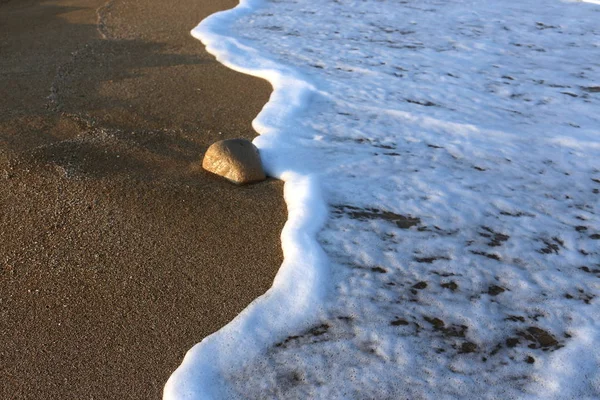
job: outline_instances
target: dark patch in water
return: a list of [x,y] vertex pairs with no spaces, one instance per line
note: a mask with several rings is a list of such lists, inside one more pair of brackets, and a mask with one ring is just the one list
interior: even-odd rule
[[460,351],[459,349],[459,354],[464,354],[473,353],[477,351],[477,345],[471,342],[464,342],[461,346]]
[[582,301],[586,304],[591,304],[591,302],[595,297],[595,296],[591,294],[585,293],[583,289],[578,289],[578,293],[574,295],[567,293],[563,296],[568,299],[573,299]]
[[312,328],[307,332],[310,334],[314,336],[318,336],[322,335],[326,333],[330,327],[328,324],[322,324],[320,325]]
[[409,324],[409,322],[403,319],[399,318],[396,319],[390,322],[390,325],[395,326],[405,326]]
[[427,288],[427,283],[423,281],[421,281],[412,286],[414,288],[420,290]]
[[538,250],[539,253],[546,254],[550,254],[552,253],[559,254],[559,246],[556,244],[546,240],[542,240],[546,247],[543,248]]
[[580,97],[578,95],[570,92],[561,92],[561,94],[564,94],[574,98]]
[[484,256],[490,259],[497,260],[495,261],[499,261],[501,260],[499,256],[498,255],[484,252],[475,251],[471,251],[472,254]]
[[440,284],[440,286],[444,288],[449,289],[452,291],[454,291],[458,289],[458,285],[453,281],[451,281],[449,282]]
[[526,216],[529,217],[534,217],[534,215],[532,214],[527,213],[523,212],[516,212],[500,211],[500,214],[505,216],[518,217]]
[[496,296],[506,291],[506,289],[502,287],[495,285],[493,285],[489,287],[487,293],[491,296]]
[[581,87],[581,89],[587,92],[592,93],[600,93],[600,86],[590,86],[588,87]]
[[414,260],[420,263],[425,263],[430,264],[438,260],[449,260],[449,258],[441,256],[437,257],[435,256],[433,257],[415,257]]
[[482,228],[485,232],[478,233],[483,237],[490,238],[490,242],[486,243],[491,247],[497,247],[502,245],[506,241],[511,237],[507,235],[496,232],[492,229],[486,226],[482,226]]
[[596,274],[600,274],[600,269],[592,269],[586,266],[583,266],[579,268],[579,269],[587,273]]
[[442,333],[444,337],[465,338],[468,327],[464,325],[451,325],[447,326],[441,319],[433,317],[424,317],[425,320],[432,325],[433,329],[438,332]]
[[432,325],[433,325],[434,329],[438,330],[443,328],[445,325],[444,321],[438,318],[433,317],[424,317],[425,320]]
[[405,101],[412,104],[415,104],[427,107],[438,106],[437,104],[429,101],[421,101],[409,99],[406,99]]
[[530,327],[523,331],[519,332],[516,334],[531,343],[527,346],[532,349],[541,349],[545,351],[551,350],[555,350],[562,347],[554,336],[553,336],[548,332],[540,328],[536,327]]
[[320,325],[313,327],[309,329],[301,335],[295,335],[289,336],[282,342],[275,344],[275,347],[285,347],[289,343],[294,341],[298,341],[304,338],[312,336],[313,337],[318,337],[323,335],[329,331],[330,325],[325,323]]
[[339,205],[334,206],[336,214],[346,214],[351,218],[363,221],[366,220],[380,219],[394,223],[398,228],[407,229],[420,223],[420,219],[415,217],[402,215],[387,211],[374,208],[360,208],[348,205]]

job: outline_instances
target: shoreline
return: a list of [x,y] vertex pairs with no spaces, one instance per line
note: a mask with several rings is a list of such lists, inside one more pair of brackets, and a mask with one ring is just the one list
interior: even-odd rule
[[268,294],[257,299],[230,323],[190,350],[181,365],[173,374],[165,386],[164,400],[193,397],[228,398],[237,397],[231,393],[227,376],[243,363],[232,349],[242,349],[245,360],[253,360],[270,351],[277,341],[299,332],[309,331],[319,324],[320,316],[314,311],[320,309],[330,273],[326,254],[316,235],[323,229],[329,214],[327,204],[322,196],[320,179],[307,172],[293,160],[283,160],[280,154],[285,154],[288,147],[293,147],[298,131],[292,136],[288,127],[297,125],[294,116],[305,106],[304,102],[311,97],[315,89],[312,83],[300,76],[293,70],[264,57],[230,33],[232,23],[250,12],[255,12],[261,2],[247,2],[227,11],[206,17],[192,32],[192,36],[201,41],[217,60],[232,70],[270,82],[273,90],[269,100],[253,122],[254,129],[261,134],[253,141],[259,150],[267,174],[285,181],[285,198],[288,210],[288,219],[281,235],[284,261]]
[[236,5],[234,1],[220,1],[205,5],[190,0],[167,6],[157,1],[141,5],[113,2],[98,18],[97,13],[106,1],[52,2],[2,2],[0,46],[7,55],[0,64],[0,86],[7,96],[0,100],[0,207],[2,270],[0,342],[2,398],[160,398],[165,382],[191,347],[232,320],[248,304],[267,290],[282,262],[279,235],[287,216],[282,196],[283,183],[275,180],[237,188],[196,168],[203,152],[216,140],[234,137],[254,137],[250,122],[267,101],[271,90],[269,83],[237,73],[217,63],[188,32],[207,15]]
[[[192,349],[165,387],[165,399],[194,398],[297,398],[314,397],[411,398],[433,393],[450,396],[538,393],[581,395],[599,393],[584,380],[593,375],[594,355],[583,354],[595,329],[593,308],[574,304],[572,293],[586,293],[584,303],[591,304],[594,290],[589,284],[590,267],[580,267],[596,255],[592,242],[600,237],[593,217],[596,189],[590,190],[590,180],[600,183],[589,164],[597,152],[581,149],[590,143],[596,85],[578,73],[578,65],[561,66],[566,54],[585,61],[593,59],[594,19],[568,5],[540,10],[533,4],[514,2],[497,7],[484,3],[474,8],[456,1],[432,9],[372,2],[338,4],[272,2],[253,14],[252,8],[263,3],[250,0],[234,11],[221,13],[203,21],[193,32],[226,66],[273,81],[274,93],[253,124],[261,135],[253,141],[263,154],[269,174],[284,179],[289,218],[282,235],[285,258],[272,289],[219,332]],[[320,203],[318,187],[322,185],[331,213],[318,238],[329,259],[332,280],[319,286],[319,267],[309,242],[314,232],[307,223]],[[539,25],[556,28],[570,10],[582,23],[553,32],[557,57],[513,44],[514,36],[546,49],[548,31],[541,32]],[[531,61],[542,75],[580,90],[566,95],[553,84],[544,88],[527,73]],[[558,392],[553,384],[562,380],[560,370],[543,366],[563,364],[578,372],[579,382]],[[569,131],[560,125],[576,117],[559,105],[564,103],[587,111]],[[490,97],[490,86],[519,91],[524,97]],[[463,26],[465,14],[471,26],[487,26],[493,41]],[[312,77],[320,95],[301,112],[296,111],[310,95]],[[464,71],[463,57],[471,54],[477,73]],[[447,35],[466,45],[447,52]],[[547,110],[530,107],[552,98]],[[570,41],[573,36],[588,36],[577,47]],[[400,30],[397,21],[407,21],[411,30]],[[500,9],[510,23],[494,19]],[[318,304],[318,286],[328,295]],[[501,58],[507,62],[502,67],[488,62]],[[546,126],[533,124],[541,118],[549,120]],[[504,183],[519,181],[521,190]],[[564,199],[547,195],[568,192]],[[450,93],[457,107],[447,104]],[[339,49],[353,49],[340,57]]]

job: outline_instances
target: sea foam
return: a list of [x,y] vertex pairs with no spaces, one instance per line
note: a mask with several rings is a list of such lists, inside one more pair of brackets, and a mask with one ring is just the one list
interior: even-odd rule
[[257,144],[269,174],[284,180],[289,217],[281,237],[285,259],[272,288],[224,328],[193,347],[165,387],[165,399],[200,398],[406,398],[423,399],[468,398],[599,398],[600,394],[599,308],[600,282],[600,164],[600,7],[589,3],[552,0],[446,0],[364,0],[315,1],[243,1],[235,9],[210,16],[192,32],[220,62],[238,71],[269,80],[274,90],[270,100],[254,122]]

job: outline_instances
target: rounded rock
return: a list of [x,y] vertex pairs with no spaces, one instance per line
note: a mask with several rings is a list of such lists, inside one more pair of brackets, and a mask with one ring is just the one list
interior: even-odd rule
[[207,150],[202,163],[202,167],[206,170],[210,172],[223,177],[236,184],[242,184],[262,181],[266,179],[259,153],[257,148],[249,140],[243,139],[231,139],[219,141],[213,144]]

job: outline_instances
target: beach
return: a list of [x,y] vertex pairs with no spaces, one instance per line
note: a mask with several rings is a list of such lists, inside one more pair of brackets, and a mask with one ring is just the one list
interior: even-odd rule
[[[535,399],[600,398],[600,308],[600,209],[600,141],[600,63],[597,1],[520,0],[423,0],[393,1],[245,0],[234,8],[236,1],[183,0],[166,6],[155,0],[70,0],[38,1],[0,0],[0,392],[0,398],[37,398],[290,399]],[[253,139],[269,181],[239,188],[201,170],[202,153],[216,140],[236,137]]]
[[0,2],[0,317],[0,398],[15,399],[159,399],[165,382],[193,345],[222,327],[269,288],[282,261],[279,236],[287,215],[280,181],[271,179],[259,184],[237,187],[201,170],[199,162],[206,148],[217,140],[237,137],[254,138],[251,122],[269,98],[271,88],[267,82],[236,73],[216,62],[188,32],[207,15],[237,5],[234,0],[160,2],[152,1],[60,0],[56,1],[4,0]]

